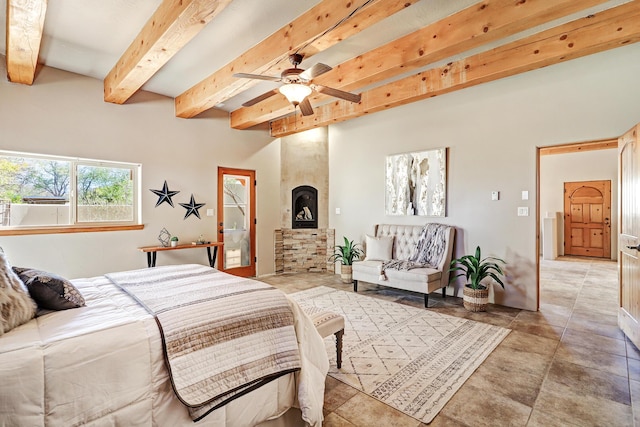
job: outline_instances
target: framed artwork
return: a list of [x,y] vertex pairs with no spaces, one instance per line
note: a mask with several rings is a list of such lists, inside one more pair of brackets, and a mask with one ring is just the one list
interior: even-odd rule
[[446,217],[447,157],[447,148],[438,148],[425,151],[391,155],[386,157],[385,194],[385,215],[408,215]]

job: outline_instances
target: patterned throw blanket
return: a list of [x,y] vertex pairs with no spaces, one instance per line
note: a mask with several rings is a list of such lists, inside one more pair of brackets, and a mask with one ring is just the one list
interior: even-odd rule
[[434,223],[429,223],[423,227],[414,252],[408,260],[390,260],[382,262],[379,280],[386,281],[387,279],[385,272],[386,269],[407,270],[418,268],[437,268],[441,261],[446,249],[446,242],[447,234],[451,226]]
[[156,319],[162,337],[166,363],[176,395],[189,409],[192,418],[196,421],[233,399],[283,375],[300,369],[301,363],[292,311],[285,294],[267,284],[226,274],[205,266],[193,265],[178,265],[107,274],[106,277],[143,305]]

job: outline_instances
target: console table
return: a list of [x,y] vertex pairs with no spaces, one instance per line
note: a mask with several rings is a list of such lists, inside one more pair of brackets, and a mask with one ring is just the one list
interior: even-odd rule
[[[166,251],[187,249],[200,248],[206,248],[209,264],[214,269],[218,250],[218,248],[223,246],[223,242],[209,242],[211,243],[197,244],[183,244],[172,247],[156,246],[150,246],[140,247],[137,249],[147,254],[147,259],[148,267],[156,267],[156,255],[158,251]],[[210,251],[213,246],[213,253]]]

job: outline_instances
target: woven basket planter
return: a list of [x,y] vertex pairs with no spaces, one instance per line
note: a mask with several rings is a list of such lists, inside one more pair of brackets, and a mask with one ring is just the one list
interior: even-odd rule
[[480,312],[485,311],[488,303],[489,291],[488,289],[473,289],[469,287],[465,286],[463,292],[463,304],[466,309],[473,312]]
[[341,281],[344,283],[349,284],[353,282],[352,275],[352,265],[348,265],[342,264],[341,267]]

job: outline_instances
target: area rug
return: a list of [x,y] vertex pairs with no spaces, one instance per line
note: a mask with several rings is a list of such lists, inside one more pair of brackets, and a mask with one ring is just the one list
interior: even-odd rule
[[345,319],[345,331],[343,341],[343,358],[341,370],[336,368],[335,340],[330,336],[325,339],[330,362],[329,375],[425,423],[430,423],[447,402],[511,330],[439,313],[432,310],[412,307],[359,294],[321,286],[289,295],[302,306],[314,306],[342,314]]

